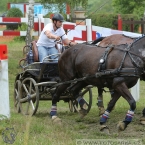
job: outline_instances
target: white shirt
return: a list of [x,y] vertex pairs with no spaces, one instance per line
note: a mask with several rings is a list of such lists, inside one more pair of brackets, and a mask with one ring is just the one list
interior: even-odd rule
[[55,32],[53,28],[53,23],[48,23],[43,29],[40,35],[36,45],[39,46],[54,47],[55,47],[55,43],[57,42],[53,42],[56,40],[54,39],[50,39],[45,35],[45,31],[48,30],[53,34],[58,36],[62,36],[61,39],[63,40],[67,38],[67,34],[66,36],[64,29],[62,27],[58,28]]

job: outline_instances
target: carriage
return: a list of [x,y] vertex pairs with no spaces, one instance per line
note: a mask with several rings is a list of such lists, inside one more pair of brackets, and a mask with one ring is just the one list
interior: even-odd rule
[[[33,41],[30,46],[26,46],[22,49],[24,54],[28,54],[32,49],[33,53],[34,62],[30,64],[26,56],[25,58],[24,58],[20,60],[19,64],[22,68],[22,71],[18,74],[16,75],[14,89],[14,105],[16,109],[17,113],[21,113],[25,115],[30,115],[30,116],[34,115],[37,111],[38,110],[39,102],[40,101],[52,100],[52,95],[56,88],[58,86],[65,83],[68,84],[68,88],[62,93],[60,99],[69,104],[69,108],[71,112],[75,112],[79,111],[79,107],[77,102],[74,98],[74,97],[69,90],[70,90],[70,88],[74,86],[79,80],[72,80],[68,82],[61,82],[60,77],[59,79],[58,62],[54,59],[56,59],[61,55],[60,53],[56,54],[52,54],[56,57],[53,59],[51,59],[51,56],[46,56],[48,57],[44,58],[43,62],[38,62],[38,53],[36,45],[37,44]],[[92,102],[92,85],[88,85],[88,86],[84,88],[80,91],[79,95],[84,97],[83,98],[85,99],[87,105],[86,108],[88,113],[91,108]]]

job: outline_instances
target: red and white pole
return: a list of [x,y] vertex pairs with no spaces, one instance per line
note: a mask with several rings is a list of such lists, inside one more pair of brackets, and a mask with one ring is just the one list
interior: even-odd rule
[[66,4],[66,11],[67,17],[67,21],[70,20],[70,5]]
[[3,44],[0,44],[0,119],[2,119],[9,118],[10,116],[9,98],[9,92],[8,77],[8,56],[7,45]]

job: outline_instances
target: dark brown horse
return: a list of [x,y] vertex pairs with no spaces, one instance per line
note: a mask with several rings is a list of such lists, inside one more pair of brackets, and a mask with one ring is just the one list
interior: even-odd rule
[[[116,34],[106,37],[101,37],[93,42],[91,43],[94,44],[98,44],[96,43],[100,42],[98,45],[98,46],[105,47],[109,46],[111,44],[117,46],[115,45],[127,44],[128,44],[128,45],[132,43],[137,39],[138,39],[138,37],[134,38],[136,37],[131,37],[120,34]],[[103,88],[98,88],[98,103],[97,103],[100,113],[99,111],[99,116],[103,114],[105,110],[103,102]],[[140,119],[141,123],[144,124],[145,124],[145,107],[143,110],[143,115]],[[141,80],[145,81],[145,73],[141,75]]]
[[[104,47],[108,47],[109,45],[113,45],[115,46],[123,44],[128,44],[128,45],[132,43],[133,43],[133,42],[136,38],[129,37],[121,34],[116,34],[106,37],[101,37],[92,42],[92,44],[96,45],[96,44],[99,46]],[[105,110],[103,102],[103,93],[104,89],[102,88],[98,88],[98,99],[97,97],[98,101],[97,103],[99,110],[99,116],[101,116],[104,112]],[[100,44],[97,44],[98,42]]]
[[[127,113],[125,118],[122,122],[118,124],[118,130],[124,130],[131,121],[134,114],[134,111],[136,107],[136,103],[129,90],[129,88],[133,87],[137,82],[139,77],[144,73],[145,63],[145,47],[144,49],[145,41],[145,37],[143,37],[130,44],[120,44],[122,45],[104,47],[80,44],[74,46],[65,51],[61,56],[59,60],[59,73],[60,77],[63,82],[77,78],[85,77],[85,80],[77,83],[71,90],[73,95],[77,97],[78,92],[87,85],[90,84],[99,88],[108,87],[112,94],[112,98],[109,103],[106,110],[102,116],[100,120],[101,128],[102,131],[108,128],[105,124],[109,115],[118,99],[122,96],[125,100],[126,99],[130,106],[130,108]],[[61,94],[69,85],[63,84],[57,88],[55,94],[53,94],[52,105],[56,106],[58,100]],[[81,106],[83,104],[83,100],[79,98],[78,101]],[[83,105],[82,108],[83,110]],[[53,108],[52,111],[53,113]]]

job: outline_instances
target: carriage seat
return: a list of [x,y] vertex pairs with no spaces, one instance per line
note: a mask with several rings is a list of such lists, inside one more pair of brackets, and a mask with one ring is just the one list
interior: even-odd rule
[[37,41],[33,41],[31,42],[32,44],[32,49],[34,57],[34,62],[39,62],[39,57],[38,53],[37,44],[36,46]]
[[[39,62],[39,55],[37,45],[36,46],[37,41],[33,40],[35,41],[30,42],[32,43],[32,49],[34,57],[34,62]],[[57,43],[55,46],[59,53],[61,53],[57,45]]]

